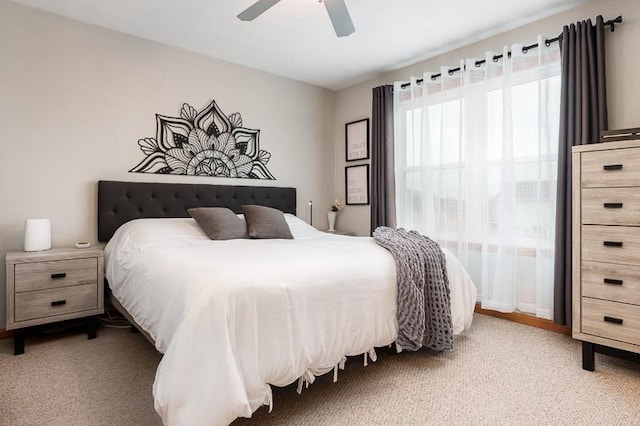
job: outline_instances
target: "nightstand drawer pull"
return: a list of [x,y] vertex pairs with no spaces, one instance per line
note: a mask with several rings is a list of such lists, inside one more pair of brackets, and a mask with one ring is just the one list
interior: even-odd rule
[[66,305],[66,300],[60,300],[58,301],[53,301],[51,302],[51,306],[59,306]]
[[606,171],[620,170],[624,167],[623,166],[622,164],[614,164],[610,165],[604,165],[603,168]]
[[603,204],[604,208],[613,209],[619,209],[623,208],[623,203],[616,202],[614,203],[605,203]]
[[609,241],[604,241],[603,244],[604,246],[611,247],[623,247],[623,242]]
[[604,316],[604,321],[621,325],[623,324],[623,319],[606,316]]
[[51,279],[62,279],[66,277],[66,273],[54,273],[56,274],[51,274]]
[[623,285],[623,280],[616,279],[604,278],[604,282],[605,284],[618,285]]

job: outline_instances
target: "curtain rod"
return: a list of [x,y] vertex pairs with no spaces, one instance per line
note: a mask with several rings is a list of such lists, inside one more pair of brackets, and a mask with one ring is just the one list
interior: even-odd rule
[[[610,31],[614,32],[615,28],[615,24],[622,23],[622,16],[619,16],[614,19],[606,21],[604,25],[610,27]],[[562,35],[549,39],[545,40],[545,45],[548,47],[551,43],[556,42],[562,40]],[[528,50],[533,49],[538,47],[538,42],[527,46],[523,46],[522,51],[526,54]],[[448,74],[453,76],[453,73],[461,70],[461,66],[456,68],[452,68],[448,70]],[[504,56],[503,54],[493,55],[493,61],[496,62]],[[478,67],[487,61],[483,59],[475,62],[475,66]],[[441,73],[431,75],[432,81],[441,76]],[[400,86],[404,89],[412,83],[405,83]],[[422,78],[415,80],[419,84],[423,82]],[[511,51],[508,52],[508,57],[512,56],[511,55]]]

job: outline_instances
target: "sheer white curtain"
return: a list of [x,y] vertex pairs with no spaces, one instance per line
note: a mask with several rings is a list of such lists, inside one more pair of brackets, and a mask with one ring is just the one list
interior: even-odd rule
[[503,48],[503,59],[494,60],[496,53],[486,52],[484,64],[477,64],[478,58],[460,61],[461,71],[450,73],[448,67],[440,70],[441,77],[432,78],[433,73],[425,73],[420,84],[415,77],[405,89],[397,82],[394,87],[396,198],[398,226],[422,232],[452,251],[463,263],[478,286],[483,307],[505,312],[520,311],[551,319],[553,310],[553,263],[556,175],[560,96],[560,54],[557,42],[545,47],[545,38],[538,37],[539,47],[524,53],[521,44]]

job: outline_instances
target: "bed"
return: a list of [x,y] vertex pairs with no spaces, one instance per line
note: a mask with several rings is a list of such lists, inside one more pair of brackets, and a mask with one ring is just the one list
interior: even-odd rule
[[[375,348],[392,345],[397,337],[395,267],[393,257],[370,238],[340,236],[318,231],[295,216],[296,197],[294,189],[288,188],[111,182],[101,181],[99,185],[99,240],[109,242],[105,248],[106,275],[114,304],[135,323],[164,355],[157,371],[153,389],[155,407],[165,423],[195,425],[228,424],[238,417],[248,417],[262,405],[272,405],[271,385],[284,386],[298,381],[300,387],[313,382],[315,376],[333,371],[335,377],[348,356],[365,354],[375,360]],[[201,206],[226,206],[238,213],[242,204],[261,204],[283,210],[294,240],[246,240],[211,241],[186,212],[186,208]],[[445,251],[450,285],[454,334],[459,334],[471,325],[476,293],[475,287],[457,259]]]

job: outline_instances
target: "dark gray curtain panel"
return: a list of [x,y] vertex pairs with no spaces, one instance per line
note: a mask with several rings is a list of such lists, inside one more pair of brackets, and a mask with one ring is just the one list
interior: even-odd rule
[[394,128],[393,105],[393,86],[385,85],[373,89],[372,115],[371,154],[372,165],[371,170],[371,234],[379,226],[396,227],[395,190],[394,165]]
[[561,98],[557,190],[554,289],[554,323],[571,326],[572,306],[572,204],[571,200],[572,192],[571,146],[600,142],[600,132],[608,129],[605,64],[604,23],[602,16],[597,16],[595,26],[591,20],[584,21],[564,27],[561,42],[562,67],[561,76],[562,85]]

